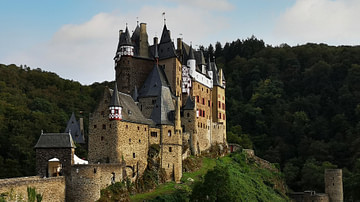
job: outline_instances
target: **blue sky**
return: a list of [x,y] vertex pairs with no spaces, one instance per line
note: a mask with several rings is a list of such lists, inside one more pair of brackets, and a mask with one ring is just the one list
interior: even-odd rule
[[264,40],[266,44],[277,46],[283,43],[294,45],[303,44],[308,42],[319,43],[326,43],[332,45],[359,45],[360,33],[360,27],[357,22],[360,17],[360,1],[356,0],[150,0],[34,0],[30,1],[10,0],[0,0],[0,63],[7,64],[25,64],[33,68],[39,68],[57,73],[63,78],[75,80],[85,84],[107,80],[114,80],[114,69],[113,58],[117,44],[119,29],[125,29],[126,22],[131,31],[135,28],[137,19],[141,22],[147,23],[150,45],[154,36],[161,36],[163,21],[162,12],[166,13],[166,23],[171,32],[173,40],[181,36],[188,43],[207,46],[219,41],[223,44],[238,39],[244,39],[253,35]]

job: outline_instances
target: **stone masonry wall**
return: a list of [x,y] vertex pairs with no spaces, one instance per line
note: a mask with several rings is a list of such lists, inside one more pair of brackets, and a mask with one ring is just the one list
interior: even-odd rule
[[161,138],[161,164],[163,168],[164,168],[167,175],[167,179],[170,180],[174,180],[177,182],[179,182],[182,176],[182,134],[178,132],[179,133],[174,133],[174,126],[166,125],[162,125],[161,128],[162,133]]
[[157,97],[145,97],[143,98],[139,98],[139,102],[138,106],[140,110],[144,116],[146,118],[150,119],[152,111],[153,111],[154,107]]
[[0,194],[7,193],[12,196],[19,201],[22,199],[27,202],[27,187],[35,188],[36,193],[42,194],[43,198],[43,202],[65,202],[65,177],[61,177],[41,178],[38,176],[28,177],[14,178],[4,179],[0,180]]
[[219,144],[221,144],[225,142],[226,140],[226,134],[224,132],[224,125],[221,123],[213,122],[211,128],[211,144],[221,143]]
[[211,111],[212,107],[211,108],[212,102],[212,90],[198,82],[194,81],[193,82],[193,86],[191,90],[191,94],[195,97],[196,106],[196,110],[198,110],[199,116],[196,117],[197,123],[197,127],[198,147],[200,150],[200,152],[209,149],[211,145],[211,129],[212,115]]
[[140,88],[153,68],[154,66],[154,61],[143,58],[132,57],[124,56],[126,57],[122,57],[115,68],[118,87],[119,91],[124,93],[131,94],[132,94],[133,91],[135,87]]
[[124,160],[129,168],[128,171],[135,172],[135,175],[132,173],[128,175],[135,179],[137,173],[142,174],[146,167],[147,163],[147,155],[149,140],[149,125],[117,120],[110,121],[107,116],[108,111],[107,108],[111,96],[107,89],[105,90],[104,97],[100,102],[98,107],[90,118],[89,131],[89,152],[88,154],[90,163],[120,163]]
[[224,134],[226,134],[226,114],[225,95],[225,89],[221,87],[217,86],[214,86],[213,88],[212,97],[213,101],[212,110],[212,116],[213,122],[215,122],[222,123],[224,126],[223,131],[224,129]]
[[62,166],[62,174],[65,175],[69,174],[71,165],[74,163],[74,157],[73,159],[74,153],[74,148],[37,148],[36,151],[36,165],[37,175],[42,176],[40,177],[50,177],[48,176],[47,176],[48,166],[48,160],[49,160],[53,158],[57,158],[59,159]]
[[193,155],[196,155],[198,152],[197,141],[198,143],[197,134],[197,124],[196,111],[194,110],[184,110],[183,115],[183,117],[181,117],[181,121],[184,133],[189,133],[189,140],[190,138],[189,144]]
[[165,69],[164,70],[167,78],[170,84],[171,88],[175,95],[176,96],[180,96],[181,98],[181,89],[182,71],[181,64],[179,60],[175,57],[174,58],[170,58],[162,60],[159,61],[159,65],[164,65]]
[[67,201],[85,202],[98,200],[100,197],[100,190],[105,188],[111,184],[112,173],[115,173],[115,182],[120,182],[124,179],[124,174],[125,164],[91,164],[87,165],[72,165],[71,175],[67,181],[67,189],[66,193]]

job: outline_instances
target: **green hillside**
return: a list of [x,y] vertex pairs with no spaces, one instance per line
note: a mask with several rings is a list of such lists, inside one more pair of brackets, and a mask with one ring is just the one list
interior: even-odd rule
[[[258,162],[244,153],[234,153],[217,159],[202,157],[198,158],[190,157],[192,161],[196,161],[201,163],[198,170],[190,172],[184,172],[180,184],[170,182],[160,185],[153,191],[141,194],[137,194],[130,197],[131,201],[149,201],[153,202],[162,201],[249,201],[276,201],[280,202],[289,200],[286,195],[286,186],[282,174],[272,165],[268,165],[273,169],[262,168]],[[119,183],[104,190],[101,193],[108,193],[103,195],[100,201],[116,201],[112,199],[118,199],[129,196],[129,194],[124,194],[124,186]]]
[[[31,70],[29,67],[18,67],[14,65],[0,65],[0,178],[35,175],[35,153],[33,148],[40,135],[42,130],[45,132],[64,132],[68,121],[73,111],[78,117],[83,116],[86,130],[89,114],[96,105],[98,99],[103,91],[103,87],[109,83],[105,82],[101,84],[95,83],[90,86],[82,86],[80,83],[60,78],[58,75],[38,69]],[[86,157],[86,150],[85,146],[79,146],[77,150],[79,156]]]
[[252,145],[257,155],[271,162],[279,163],[286,177],[286,181],[290,188],[296,191],[313,190],[324,193],[324,168],[338,167],[343,169],[344,193],[347,200],[360,200],[360,194],[356,190],[360,190],[360,46],[329,46],[325,44],[309,44],[291,47],[285,44],[278,47],[266,46],[264,41],[252,37],[245,40],[239,40],[223,45],[216,43],[215,48],[211,46],[205,49],[206,54],[215,55],[217,64],[224,69],[227,85],[226,94],[228,141],[239,143],[247,147]]

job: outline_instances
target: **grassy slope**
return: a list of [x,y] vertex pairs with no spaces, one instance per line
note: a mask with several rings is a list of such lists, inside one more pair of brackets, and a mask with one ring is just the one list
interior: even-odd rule
[[[233,154],[218,159],[206,158],[202,158],[202,168],[194,172],[185,172],[181,180],[182,184],[177,184],[173,182],[169,182],[161,185],[155,190],[151,192],[131,196],[131,201],[142,201],[146,200],[163,201],[171,201],[177,198],[175,195],[177,191],[182,190],[188,200],[191,190],[196,182],[204,182],[204,177],[208,171],[212,169],[217,165],[221,165],[229,168],[230,178],[230,182],[229,187],[233,187],[239,197],[239,201],[285,201],[288,199],[280,191],[275,189],[274,182],[283,180],[280,173],[275,173],[265,169],[260,168],[254,163],[248,163],[245,157],[245,154]],[[189,181],[188,178],[194,179],[194,182]]]

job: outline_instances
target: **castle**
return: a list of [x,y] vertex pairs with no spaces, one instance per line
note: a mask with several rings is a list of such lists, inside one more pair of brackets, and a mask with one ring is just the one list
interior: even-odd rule
[[[82,118],[78,123],[73,113],[68,123],[65,133],[42,133],[35,147],[36,153],[36,165],[37,177],[16,179],[8,181],[0,181],[0,191],[10,190],[15,192],[16,198],[26,196],[26,187],[33,186],[43,193],[44,201],[93,201],[99,199],[101,189],[105,188],[114,182],[118,182],[127,178],[133,181],[141,177],[147,167],[149,147],[156,144],[160,149],[159,154],[160,166],[165,172],[166,181],[180,182],[182,175],[182,161],[190,155],[199,155],[208,151],[212,145],[219,145],[223,151],[227,151],[226,132],[225,91],[225,78],[221,68],[217,68],[215,61],[211,61],[209,56],[206,60],[201,50],[196,50],[178,38],[176,48],[165,23],[160,40],[156,36],[149,46],[145,22],[137,25],[131,37],[127,26],[125,31],[120,30],[119,41],[114,58],[115,64],[115,84],[113,89],[106,87],[102,96],[95,110],[89,118],[88,153],[88,162],[82,161],[75,154],[76,147],[74,142],[81,143],[84,139]],[[53,190],[61,190],[59,193]]]
[[153,41],[153,45],[149,45],[145,22],[135,28],[131,37],[127,26],[125,31],[120,30],[119,41],[114,59],[115,60],[116,82],[114,89],[105,89],[102,99],[94,112],[90,117],[89,130],[89,163],[117,163],[126,162],[126,172],[128,177],[135,178],[145,170],[147,163],[147,152],[150,144],[160,144],[160,151],[161,167],[165,169],[168,180],[180,181],[182,174],[182,160],[190,154],[197,155],[209,149],[212,144],[226,144],[225,82],[224,74],[209,57],[206,63],[202,50],[197,51],[178,38],[176,49],[165,23],[160,40],[156,36]]

